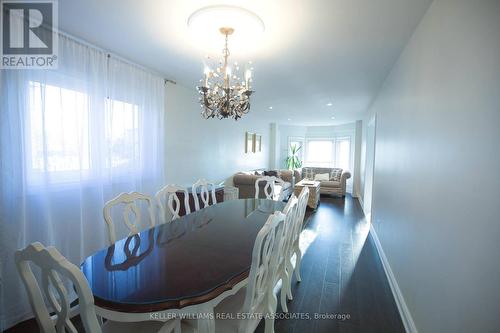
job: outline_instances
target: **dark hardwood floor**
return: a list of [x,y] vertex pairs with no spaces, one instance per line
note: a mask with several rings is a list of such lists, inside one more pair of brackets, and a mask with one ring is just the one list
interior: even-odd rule
[[[363,213],[357,200],[347,195],[346,199],[326,197],[321,197],[321,204],[315,212],[308,211],[306,224],[302,236],[304,245],[308,245],[302,259],[302,283],[296,283],[295,278],[292,283],[293,301],[288,302],[289,313],[287,319],[278,319],[275,324],[275,333],[294,333],[374,332],[390,333],[405,331],[373,241],[368,233],[370,227],[365,221]],[[5,333],[38,332],[35,320],[29,320],[10,329]],[[262,321],[256,332],[264,332],[264,326]],[[315,319],[315,315],[322,315],[322,318]],[[280,316],[284,316],[279,306]]]
[[[302,235],[312,241],[303,256],[301,272],[302,282],[296,284],[295,277],[292,283],[293,301],[288,303],[289,314],[308,314],[310,319],[278,319],[275,324],[275,333],[294,333],[372,332],[405,332],[400,316],[372,238],[368,235],[369,228],[358,200],[348,196],[344,199],[321,196],[321,203],[316,212],[307,211],[308,218]],[[257,332],[265,332],[262,321]],[[323,319],[314,319],[315,314],[324,315]],[[337,314],[337,319],[331,318]]]

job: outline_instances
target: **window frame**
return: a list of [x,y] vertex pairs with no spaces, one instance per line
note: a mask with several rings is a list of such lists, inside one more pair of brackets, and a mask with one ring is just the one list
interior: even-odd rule
[[[311,138],[306,138],[305,147],[305,151],[304,166],[313,167],[332,167],[335,163],[335,142],[333,137],[309,137]],[[328,141],[332,143],[332,155],[333,159],[331,161],[327,162],[310,161],[308,158],[309,150],[309,143],[312,142],[319,142],[322,141]],[[329,163],[326,166],[325,163]]]
[[[23,155],[26,162],[27,182],[33,190],[45,184],[49,180],[50,185],[59,188],[70,188],[77,184],[82,184],[91,183],[98,179],[103,171],[108,171],[112,170],[116,179],[125,178],[130,178],[132,170],[134,174],[141,174],[143,169],[142,161],[139,162],[139,170],[128,167],[113,167],[111,156],[109,161],[102,161],[99,155],[100,148],[95,143],[95,138],[101,138],[105,140],[107,136],[106,130],[107,126],[106,121],[106,115],[108,104],[110,100],[132,105],[133,110],[137,112],[137,134],[140,134],[143,119],[142,118],[141,105],[128,100],[112,99],[103,95],[97,97],[83,89],[85,83],[77,80],[67,84],[62,84],[62,79],[57,77],[46,80],[41,80],[37,78],[33,78],[26,81],[26,89],[27,93],[25,99],[26,116],[23,122],[23,126],[25,145]],[[85,129],[88,133],[88,151],[89,157],[88,168],[73,170],[46,170],[46,167],[40,170],[34,167],[32,138],[33,136],[33,125],[31,105],[31,84],[37,84],[41,85],[43,95],[46,86],[52,86],[61,89],[70,90],[84,95],[88,102],[87,128]],[[143,149],[140,136],[138,136],[137,149]],[[42,131],[47,130],[46,124],[42,124]],[[92,112],[97,109],[101,109],[104,112]]]
[[291,153],[290,149],[292,142],[298,142],[300,143],[302,148],[301,149],[299,152],[299,158],[303,166],[305,159],[305,153],[304,155],[305,149],[305,137],[297,136],[289,136],[287,142],[286,154],[287,158]]
[[[348,169],[351,170],[353,167],[354,150],[352,145],[353,141],[352,135],[343,134],[330,137],[311,137],[305,138],[305,150],[303,164],[306,167],[322,167],[335,168],[340,167],[338,164],[338,157],[337,145],[340,140],[349,140],[349,165]],[[326,164],[322,162],[314,161],[309,161],[308,159],[309,141],[330,141],[332,144],[332,155],[333,159]]]
[[[93,153],[90,138],[92,134],[92,114],[90,111],[87,116],[88,117],[89,147],[89,163],[88,168],[77,170],[39,170],[34,167],[32,139],[33,139],[31,109],[30,110],[31,88],[31,84],[35,83],[41,85],[42,93],[44,92],[46,86],[52,86],[61,89],[69,90],[82,94],[88,99],[89,107],[94,103],[92,96],[82,89],[78,89],[82,84],[80,81],[79,84],[64,85],[60,84],[61,80],[54,78],[43,82],[36,78],[26,80],[28,94],[26,96],[26,117],[23,125],[25,144],[24,158],[25,158],[27,167],[26,171],[28,184],[34,187],[40,186],[46,182],[46,177],[50,178],[50,184],[63,186],[74,183],[80,183],[92,177],[93,163],[94,158],[92,158]],[[46,129],[42,126],[42,132]]]
[[352,137],[349,135],[340,135],[335,137],[335,149],[334,147],[335,155],[335,167],[340,167],[339,162],[339,156],[338,147],[339,141],[343,140],[347,140],[349,143],[349,163],[348,170],[352,170],[353,164],[353,157],[354,159],[352,144]]

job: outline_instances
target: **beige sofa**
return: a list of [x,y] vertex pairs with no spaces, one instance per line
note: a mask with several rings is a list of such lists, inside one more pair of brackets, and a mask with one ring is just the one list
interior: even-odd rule
[[[237,172],[233,177],[233,185],[239,189],[239,199],[248,198],[255,198],[255,181],[264,175],[264,171],[262,170],[256,170],[258,171]],[[289,197],[293,192],[296,181],[301,178],[300,172],[283,169],[281,170],[273,170],[265,171],[267,173],[271,171],[277,172],[275,174],[270,174],[282,179],[285,183],[282,188],[277,187],[278,195],[285,199]],[[259,197],[264,198],[263,186],[266,184],[260,183]]]
[[329,180],[324,180],[320,181],[320,194],[331,194],[341,196],[345,196],[346,192],[346,182],[351,176],[350,172],[337,168],[308,167],[304,167],[301,171],[301,179],[308,178],[306,179],[314,180],[314,176],[317,174],[329,174]]

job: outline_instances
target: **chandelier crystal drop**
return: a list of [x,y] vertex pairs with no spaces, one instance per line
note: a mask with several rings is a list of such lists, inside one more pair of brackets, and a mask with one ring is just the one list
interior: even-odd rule
[[225,36],[225,46],[222,52],[223,58],[218,64],[214,70],[207,66],[204,71],[204,79],[200,80],[201,85],[197,88],[200,94],[200,104],[202,117],[206,119],[213,118],[223,119],[224,118],[231,118],[237,120],[250,111],[250,97],[254,91],[251,90],[252,74],[251,61],[244,67],[244,78],[240,74],[240,67],[236,62],[232,68],[227,61],[230,55],[228,44],[228,39],[235,29],[228,27],[223,27],[218,30]]

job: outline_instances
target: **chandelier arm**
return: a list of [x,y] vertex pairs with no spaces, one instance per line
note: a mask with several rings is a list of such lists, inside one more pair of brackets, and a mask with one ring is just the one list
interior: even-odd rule
[[[231,75],[229,75],[228,60],[230,53],[228,45],[228,37],[234,30],[230,28],[221,28],[220,30],[225,36],[224,50],[222,50],[224,62],[220,61],[220,65],[215,72],[205,72],[205,77],[204,86],[198,88],[200,95],[200,103],[202,107],[202,117],[206,119],[218,117],[218,119],[231,118],[237,120],[250,111],[250,95],[254,92],[249,89],[248,77],[244,78],[248,81],[240,83],[241,79],[237,71],[234,75],[235,83],[231,87]],[[209,78],[212,82],[209,86]],[[240,70],[237,66],[235,69]]]

